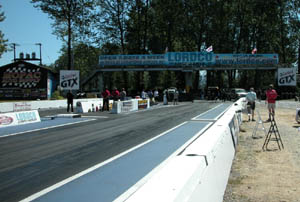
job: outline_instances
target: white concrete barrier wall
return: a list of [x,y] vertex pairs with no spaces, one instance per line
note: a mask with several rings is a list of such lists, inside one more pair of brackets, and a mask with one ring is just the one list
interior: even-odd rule
[[100,111],[101,110],[103,105],[103,102],[102,97],[101,99],[95,100],[89,100],[81,101],[77,101],[75,106],[76,108],[76,113],[84,113]]
[[162,168],[156,173],[132,195],[124,201],[128,202],[151,201],[160,201],[169,202],[173,201],[184,202],[186,201],[191,202],[222,202],[229,176],[232,163],[234,158],[236,145],[238,140],[237,136],[241,122],[238,117],[242,114],[238,111],[245,107],[244,99],[240,99],[236,104],[229,108],[225,114],[218,120],[210,128],[188,147],[179,156],[175,156]]
[[14,111],[14,107],[13,103],[6,102],[4,103],[0,103],[0,113],[13,112]]
[[[67,106],[67,100],[65,99],[63,100],[43,100],[39,101],[15,102],[10,102],[0,103],[0,113],[11,112],[13,112],[15,108],[15,104],[20,103],[25,103],[30,110],[44,109],[55,108],[66,108]],[[102,103],[104,99],[100,98],[93,98],[91,99],[74,99],[73,102],[73,106],[76,107],[76,103],[79,101],[92,101],[98,102],[98,101]]]
[[[198,179],[195,180],[198,181],[197,185],[187,201],[192,202],[199,202],[197,201],[206,202],[222,202],[224,194],[230,173],[232,162],[234,158],[235,149],[234,149],[230,135],[229,127],[227,127],[223,133],[218,140],[209,155],[206,156],[210,159],[208,165],[205,169],[202,176]],[[205,142],[201,145],[199,144],[198,146],[203,146]]]
[[[18,111],[22,111],[22,105],[26,107],[27,110],[49,109],[52,108],[67,108],[67,100],[49,100],[33,101],[11,102],[0,103],[0,113],[12,112],[17,110]],[[131,99],[133,100],[121,101],[117,101],[113,107],[113,100],[108,101],[111,107],[112,105],[112,113],[120,113],[124,112],[135,111],[139,109],[150,108],[150,100],[148,99],[142,100],[144,99]],[[92,98],[90,99],[73,99],[73,105],[76,112],[81,113],[87,113],[85,112],[96,110],[95,108],[97,107],[101,109],[103,105],[103,98]],[[78,110],[76,110],[77,102],[82,103],[82,106],[79,106]]]

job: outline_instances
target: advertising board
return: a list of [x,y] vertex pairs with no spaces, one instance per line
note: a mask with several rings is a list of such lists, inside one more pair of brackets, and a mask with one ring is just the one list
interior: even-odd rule
[[295,68],[278,68],[278,86],[296,86],[296,73],[297,69]]
[[146,55],[101,55],[99,58],[99,65],[102,66],[128,66],[132,65],[136,66],[145,65],[164,65],[166,60],[165,59],[165,55],[163,54],[150,54]]
[[0,68],[0,98],[3,99],[47,99],[47,70],[33,64],[27,63],[11,63],[11,64],[4,66]]
[[79,90],[79,70],[60,70],[60,88],[61,86],[63,90]]
[[4,127],[30,123],[40,122],[40,117],[37,110],[33,110],[31,111],[24,111],[20,112],[8,113],[0,114],[0,128]]
[[273,65],[278,64],[278,54],[216,54],[214,55],[215,59],[215,64],[218,65]]
[[[108,66],[138,66],[142,65],[147,66],[159,65],[170,66],[197,66],[232,65],[273,65],[278,64],[278,54],[217,54],[210,52],[202,51],[204,52],[168,52],[164,54],[134,55],[101,55],[99,58],[99,64],[101,67]],[[186,69],[186,71],[191,71],[191,69]]]
[[138,100],[138,109],[146,109],[148,104],[148,100],[146,99],[144,100]]
[[167,60],[166,64],[169,65],[200,65],[207,66],[215,64],[215,58],[212,56],[215,55],[211,52],[168,52],[167,55]]

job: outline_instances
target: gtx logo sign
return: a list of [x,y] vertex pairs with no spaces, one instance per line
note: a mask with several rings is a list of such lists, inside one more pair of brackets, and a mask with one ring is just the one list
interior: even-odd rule
[[279,68],[278,71],[278,86],[296,86],[296,69],[294,68]]
[[60,73],[60,85],[63,89],[64,90],[79,90],[79,71],[77,70],[61,70]]

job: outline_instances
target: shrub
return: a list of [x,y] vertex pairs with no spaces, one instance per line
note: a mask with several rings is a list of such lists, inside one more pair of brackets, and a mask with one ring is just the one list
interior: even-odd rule
[[65,98],[59,94],[61,93],[59,91],[55,91],[52,95],[51,99],[54,100],[60,100]]

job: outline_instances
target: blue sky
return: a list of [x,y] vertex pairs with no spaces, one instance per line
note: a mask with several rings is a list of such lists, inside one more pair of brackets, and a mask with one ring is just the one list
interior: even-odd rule
[[[58,58],[60,54],[59,52],[63,44],[56,36],[52,34],[53,30],[51,26],[52,20],[48,16],[40,10],[33,7],[29,0],[0,0],[0,5],[2,5],[1,12],[3,11],[5,15],[6,19],[0,23],[0,29],[4,34],[4,38],[9,40],[8,43],[16,43],[20,45],[16,47],[16,54],[18,57],[20,52],[32,54],[30,53],[35,52],[38,58],[40,53],[39,46],[35,43],[42,43],[42,63],[48,65],[54,63]],[[11,63],[14,57],[13,50],[2,55],[0,59],[0,66]]]

